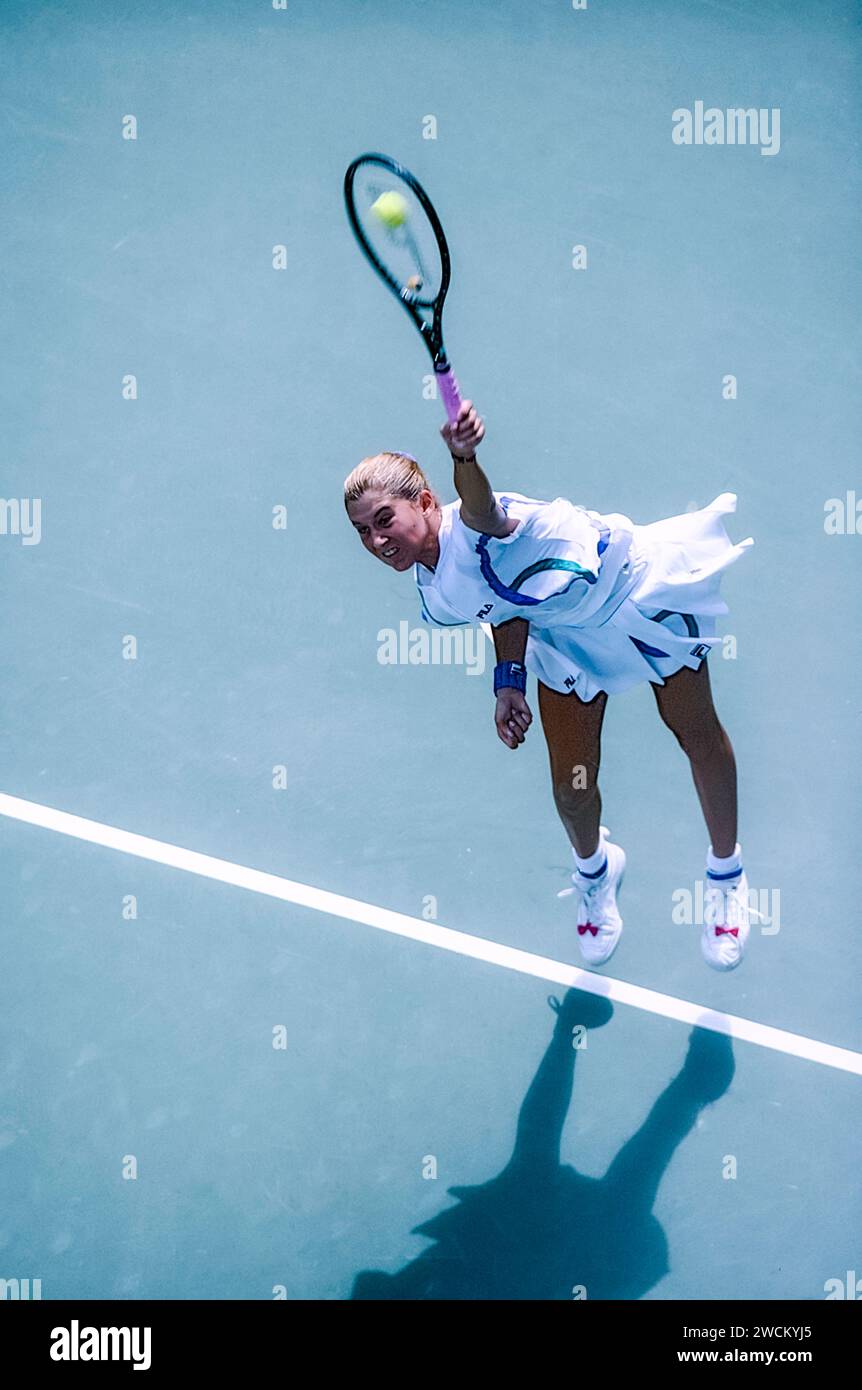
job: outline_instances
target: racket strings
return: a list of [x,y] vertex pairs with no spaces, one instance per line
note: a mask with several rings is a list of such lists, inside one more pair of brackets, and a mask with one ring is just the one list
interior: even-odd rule
[[[360,170],[353,184],[353,204],[362,235],[373,255],[383,268],[402,298],[425,308],[432,305],[441,287],[443,270],[437,238],[426,212],[411,186],[389,171],[372,168],[367,171]],[[395,225],[388,225],[377,216],[373,206],[382,196],[394,193],[403,199],[406,214],[404,220]]]

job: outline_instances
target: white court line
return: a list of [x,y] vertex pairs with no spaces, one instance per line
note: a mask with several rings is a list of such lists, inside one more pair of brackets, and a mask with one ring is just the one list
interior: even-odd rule
[[610,1000],[834,1068],[862,1075],[862,1054],[702,1006],[577,967],[313,887],[0,793],[0,815],[263,895],[290,902],[567,987],[575,987]]

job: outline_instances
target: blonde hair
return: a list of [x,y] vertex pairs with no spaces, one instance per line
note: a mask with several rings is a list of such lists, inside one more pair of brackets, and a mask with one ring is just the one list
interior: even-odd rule
[[438,506],[439,501],[421,467],[412,456],[399,452],[383,452],[364,459],[354,468],[344,482],[344,503],[346,508],[371,488],[379,489],[389,496],[417,501],[422,491],[426,489],[432,492]]

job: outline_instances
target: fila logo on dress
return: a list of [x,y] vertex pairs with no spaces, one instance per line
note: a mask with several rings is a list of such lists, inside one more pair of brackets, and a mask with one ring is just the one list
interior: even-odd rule
[[492,610],[495,604],[491,603],[487,603],[477,612],[477,618],[480,620],[484,619]]

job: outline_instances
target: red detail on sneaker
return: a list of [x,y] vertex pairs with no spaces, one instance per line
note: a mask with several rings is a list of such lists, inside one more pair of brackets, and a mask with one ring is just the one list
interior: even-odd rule
[[729,934],[738,937],[739,927],[729,928],[718,926],[716,928],[716,936],[720,936],[722,934]]
[[579,935],[583,936],[588,931],[592,933],[594,937],[597,936],[599,928],[588,922],[584,924],[578,924],[578,928],[577,928]]

